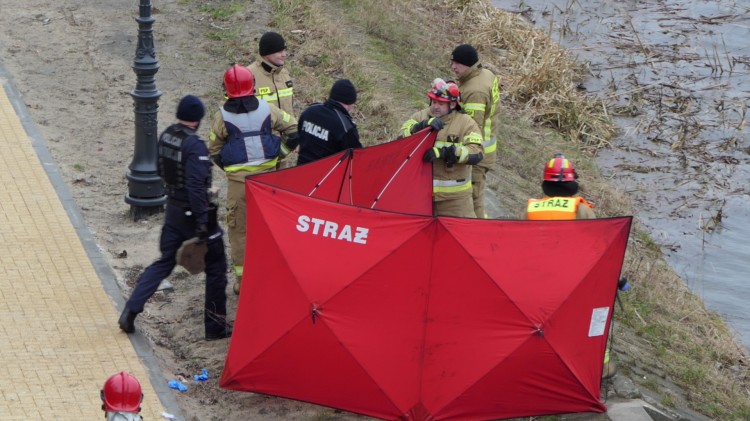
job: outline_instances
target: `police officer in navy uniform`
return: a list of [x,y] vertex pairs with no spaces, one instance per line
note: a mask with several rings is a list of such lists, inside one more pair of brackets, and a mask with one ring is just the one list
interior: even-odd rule
[[120,328],[129,334],[135,331],[134,321],[137,315],[143,311],[145,303],[156,291],[161,281],[170,275],[176,264],[176,254],[183,242],[196,236],[207,244],[207,252],[205,258],[205,293],[204,314],[205,340],[214,340],[230,337],[232,331],[226,320],[226,308],[227,262],[224,249],[223,232],[216,222],[216,207],[209,202],[209,190],[211,186],[211,164],[207,147],[196,132],[205,113],[204,105],[196,96],[188,95],[179,102],[176,115],[178,121],[163,132],[158,140],[158,170],[165,183],[168,196],[165,219],[160,240],[161,257],[149,266],[141,275],[118,321]]
[[310,106],[301,114],[298,123],[298,132],[300,137],[298,165],[314,161],[350,148],[362,148],[357,127],[350,114],[353,108],[357,98],[356,88],[350,80],[346,79],[336,80],[331,89],[328,100],[324,104],[317,103]]

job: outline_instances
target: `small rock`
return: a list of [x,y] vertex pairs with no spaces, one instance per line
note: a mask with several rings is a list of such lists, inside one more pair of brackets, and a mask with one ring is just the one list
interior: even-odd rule
[[306,55],[303,59],[304,66],[305,65],[309,67],[315,67],[319,66],[322,62],[322,59],[319,57],[310,55]]
[[630,378],[622,376],[614,376],[613,386],[618,396],[623,398],[630,399],[635,399],[641,397],[641,393]]

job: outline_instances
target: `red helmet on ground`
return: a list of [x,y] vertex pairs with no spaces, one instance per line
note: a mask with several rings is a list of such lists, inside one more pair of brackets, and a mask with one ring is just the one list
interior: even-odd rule
[[567,182],[576,180],[578,177],[575,171],[573,164],[561,154],[557,153],[552,159],[551,158],[545,167],[543,177],[543,181],[562,182]]
[[236,98],[250,96],[254,95],[255,78],[251,71],[247,68],[241,65],[235,64],[226,71],[224,75],[224,85],[228,98]]
[[440,102],[458,102],[460,99],[460,92],[456,83],[451,81],[447,82],[442,79],[438,78],[433,81],[432,88],[427,92],[428,97],[432,100]]
[[106,381],[101,392],[101,398],[103,402],[102,409],[106,412],[129,412],[136,413],[141,411],[140,405],[143,399],[143,395],[141,386],[137,379],[131,375],[123,371],[113,375]]

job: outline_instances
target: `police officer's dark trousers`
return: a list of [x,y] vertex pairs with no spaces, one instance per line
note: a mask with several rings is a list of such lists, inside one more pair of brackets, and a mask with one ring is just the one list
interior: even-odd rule
[[[161,232],[160,243],[161,257],[147,268],[141,275],[126,305],[131,312],[141,313],[147,300],[156,292],[160,283],[170,275],[176,264],[176,253],[183,242],[196,236],[194,218],[190,215],[186,215],[186,209],[168,202],[166,210],[165,222]],[[223,332],[226,327],[226,290],[227,280],[226,276],[227,264],[224,248],[223,233],[220,227],[216,226],[211,232],[210,238],[207,242],[207,253],[205,257],[205,294],[204,315],[205,333],[211,333]]]

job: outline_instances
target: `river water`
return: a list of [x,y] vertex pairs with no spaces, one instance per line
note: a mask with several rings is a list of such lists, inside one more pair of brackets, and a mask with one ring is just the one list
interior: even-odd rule
[[492,0],[495,6],[524,16],[590,66],[590,75],[584,84],[588,92],[605,99],[621,131],[610,148],[600,152],[596,160],[604,173],[636,202],[637,217],[650,231],[655,241],[661,245],[669,263],[710,309],[724,315],[745,346],[750,349],[750,318],[745,301],[750,299],[750,194],[750,145],[745,120],[750,89],[750,0]]

